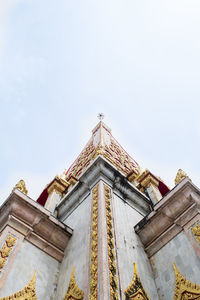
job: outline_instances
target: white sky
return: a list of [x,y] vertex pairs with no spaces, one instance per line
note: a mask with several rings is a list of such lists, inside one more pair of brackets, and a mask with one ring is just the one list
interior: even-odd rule
[[181,168],[187,172],[195,184],[200,185],[200,162],[199,157],[200,135],[200,0],[195,0],[151,0],[89,0],[62,0],[56,1],[48,0],[0,0],[0,170],[0,202],[4,201],[14,186],[22,177],[25,181],[30,194],[35,200],[44,187],[55,175],[60,173],[72,163],[90,137],[91,131],[98,121],[96,116],[100,112],[105,113],[105,122],[112,130],[113,135],[129,153],[144,169],[148,168],[172,187],[177,170]]

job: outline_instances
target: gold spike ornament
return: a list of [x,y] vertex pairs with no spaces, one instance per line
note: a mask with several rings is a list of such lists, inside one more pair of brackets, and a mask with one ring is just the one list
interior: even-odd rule
[[37,300],[35,284],[36,282],[36,270],[34,274],[34,275],[28,284],[28,285],[25,286],[24,289],[23,289],[16,293],[10,296],[6,297],[1,297],[0,300]]
[[75,269],[73,266],[71,276],[69,284],[65,297],[64,296],[63,300],[83,300],[84,296],[84,294],[83,292],[78,286],[75,279]]
[[137,271],[136,265],[134,262],[134,275],[131,283],[125,291],[124,294],[126,295],[126,299],[128,300],[129,299],[134,300],[138,299],[143,300],[150,300],[150,299],[145,290],[143,287],[142,283],[141,283],[139,275]]

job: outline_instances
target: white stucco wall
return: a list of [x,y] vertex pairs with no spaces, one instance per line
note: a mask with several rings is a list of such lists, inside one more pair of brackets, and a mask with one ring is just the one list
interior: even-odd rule
[[37,270],[36,283],[36,292],[38,300],[52,300],[56,299],[55,295],[57,276],[59,264],[56,260],[45,253],[27,241],[24,240],[20,246],[10,270],[8,273],[4,286],[0,289],[0,296],[5,297],[17,292],[25,287],[30,281],[34,274],[35,270]]
[[152,264],[155,279],[158,290],[160,300],[173,300],[175,283],[175,279],[174,272],[172,265],[174,262],[183,276],[184,275],[188,280],[200,285],[200,260],[196,254],[193,247],[184,231],[181,232],[167,244],[162,248],[155,254],[154,254],[150,260]]
[[73,266],[75,267],[75,273],[76,281],[79,287],[83,290],[85,286],[87,277],[88,269],[88,263],[87,259],[88,253],[89,231],[90,229],[89,225],[91,220],[91,197],[90,195],[63,221],[73,229],[73,234],[69,241],[65,252],[65,256],[61,265],[58,283],[57,293],[56,300],[62,300],[67,290]]
[[151,299],[157,300],[158,297],[152,271],[151,266],[144,250],[134,230],[134,226],[144,217],[141,214],[124,202],[121,198],[114,194],[113,197],[113,211],[115,231],[116,236],[117,248],[117,254],[119,265],[120,280],[122,292],[129,286],[132,280],[134,272],[133,263],[135,262],[143,285],[147,293]]

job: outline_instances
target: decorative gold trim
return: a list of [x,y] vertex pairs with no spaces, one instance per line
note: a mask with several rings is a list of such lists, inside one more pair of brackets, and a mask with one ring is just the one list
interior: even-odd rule
[[196,299],[194,300],[200,299],[200,285],[193,283],[186,279],[179,271],[175,264],[173,264],[173,266],[175,274],[175,285],[174,296],[173,300],[191,300]]
[[134,182],[138,175],[138,174],[134,169],[133,172],[132,170],[128,176],[128,180],[131,182]]
[[114,235],[113,226],[112,215],[111,200],[111,196],[110,189],[108,186],[104,185],[105,189],[105,195],[106,215],[107,235],[108,258],[109,270],[110,290],[110,298],[111,300],[115,300],[119,299],[118,286],[117,272],[116,263],[116,258],[114,242]]
[[191,230],[198,242],[200,243],[200,227],[198,223],[196,223],[195,226],[191,227]]
[[83,300],[84,296],[84,293],[78,286],[75,279],[75,269],[73,266],[71,275],[70,280],[67,291],[63,299],[64,300]]
[[174,181],[175,185],[179,184],[184,178],[186,178],[190,179],[186,173],[181,169],[179,169],[177,173]]
[[150,300],[150,299],[145,290],[141,282],[136,266],[135,262],[134,265],[134,275],[131,283],[128,287],[124,292],[125,295],[127,300],[130,299],[134,300],[138,299],[143,300]]
[[59,194],[62,195],[62,194],[65,190],[67,186],[66,184],[66,186],[61,183],[62,182],[54,181],[50,186],[48,189],[48,195],[49,195],[55,191]]
[[14,237],[10,234],[9,234],[1,249],[0,250],[0,272],[1,274],[2,270],[4,267],[13,248],[16,242],[17,238]]
[[89,298],[90,300],[94,300],[97,299],[97,292],[98,272],[98,262],[97,258],[98,254],[98,184],[93,190],[93,201],[92,220],[92,227],[91,240],[92,238],[91,245],[91,253],[90,272],[90,293]]
[[35,284],[36,282],[36,275],[37,271],[36,270],[32,278],[28,284],[23,289],[12,295],[7,297],[1,297],[0,300],[37,300]]
[[[77,180],[95,158],[99,155],[101,155],[114,165],[120,171],[131,180],[134,180],[135,176],[138,176],[139,172],[141,172],[139,165],[136,163],[112,136],[111,132],[103,122],[99,122],[99,123],[92,132],[93,132],[93,135],[86,146],[83,150],[70,168],[66,173],[65,179],[73,186],[77,181]],[[97,130],[99,130],[99,140],[96,145],[95,136]],[[109,143],[104,136],[104,130],[106,130],[109,137]],[[75,182],[71,177],[75,178]]]
[[141,187],[147,188],[152,184],[154,186],[158,188],[159,182],[159,180],[152,174],[150,172],[147,168],[137,179],[137,181],[143,186]]
[[27,195],[28,194],[28,190],[26,188],[25,181],[24,180],[20,180],[15,186],[12,191],[12,192],[17,189],[21,191],[22,192]]

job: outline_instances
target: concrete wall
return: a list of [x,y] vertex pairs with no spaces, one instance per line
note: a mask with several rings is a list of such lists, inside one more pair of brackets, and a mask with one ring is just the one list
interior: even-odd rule
[[67,248],[66,246],[65,256],[61,265],[58,283],[57,293],[56,300],[62,300],[67,290],[73,265],[75,268],[75,273],[76,281],[80,289],[84,291],[85,287],[87,290],[87,283],[89,263],[88,259],[88,246],[90,235],[90,229],[89,225],[91,220],[91,196],[89,195],[64,221],[67,225],[73,228],[73,234],[69,241]]
[[187,237],[184,231],[182,231],[159,251],[150,259],[152,266],[154,274],[156,284],[158,289],[159,299],[166,300],[172,300],[174,294],[175,280],[174,271],[172,265],[173,261],[178,268],[181,274],[191,281],[195,283],[200,284],[200,261],[195,252],[193,247]]
[[21,245],[17,253],[11,268],[7,276],[5,283],[0,292],[0,297],[5,297],[17,292],[25,287],[30,281],[34,274],[35,270],[37,270],[36,283],[36,291],[38,300],[52,300],[56,299],[55,296],[56,284],[59,264],[56,260],[45,253],[33,245],[28,242],[24,240]]
[[151,266],[144,250],[137,236],[134,231],[134,227],[143,217],[141,214],[124,202],[121,198],[114,194],[113,197],[113,211],[115,231],[116,236],[117,250],[117,254],[119,265],[120,281],[122,292],[130,285],[134,274],[133,263],[135,262],[142,282],[145,289],[150,298],[150,299],[157,300],[158,297],[152,271]]

